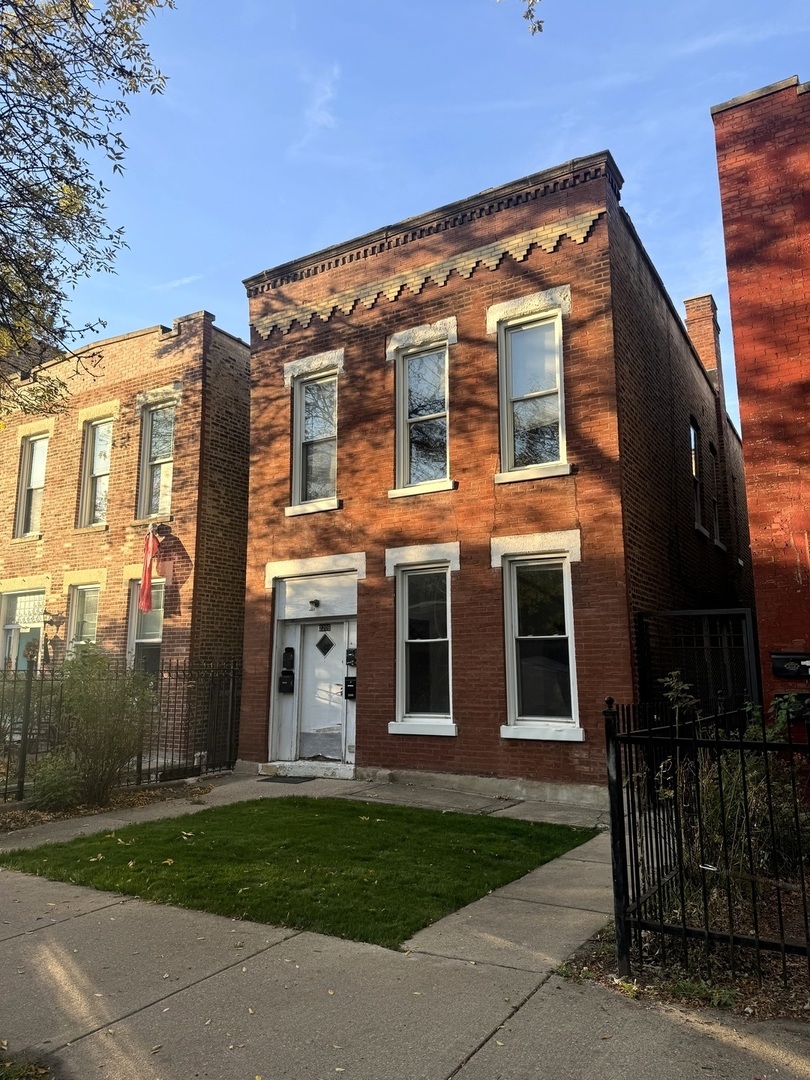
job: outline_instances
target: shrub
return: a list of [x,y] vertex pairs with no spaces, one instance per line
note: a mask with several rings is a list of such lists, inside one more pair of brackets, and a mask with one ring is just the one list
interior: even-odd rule
[[65,663],[63,671],[63,718],[65,725],[64,748],[81,779],[83,801],[95,805],[106,805],[126,766],[143,748],[144,738],[157,698],[152,677],[145,673],[122,668],[98,647],[88,645]]
[[46,811],[63,811],[79,805],[82,800],[83,788],[82,779],[69,753],[61,749],[45,755],[35,766],[35,783],[30,805],[35,809]]

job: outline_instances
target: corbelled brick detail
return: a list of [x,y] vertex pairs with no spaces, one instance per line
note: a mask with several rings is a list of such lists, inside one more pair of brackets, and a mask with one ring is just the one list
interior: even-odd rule
[[295,321],[303,328],[308,327],[314,316],[325,322],[339,311],[348,316],[357,304],[369,309],[383,296],[393,303],[406,289],[417,296],[429,281],[443,288],[453,272],[468,279],[479,266],[494,271],[499,267],[503,258],[508,254],[517,262],[523,262],[535,246],[551,255],[565,235],[577,244],[584,244],[601,213],[588,213],[557,223],[547,225],[457,254],[441,261],[337,294],[307,305],[300,305],[266,315],[256,320],[254,328],[262,337],[268,338],[274,329],[286,334]]

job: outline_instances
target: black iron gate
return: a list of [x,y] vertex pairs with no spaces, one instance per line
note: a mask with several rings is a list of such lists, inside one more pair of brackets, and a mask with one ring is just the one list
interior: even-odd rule
[[746,609],[681,610],[651,612],[638,615],[638,643],[640,696],[643,701],[657,700],[662,696],[661,680],[674,671],[679,671],[683,681],[691,687],[692,694],[700,700],[711,700],[725,694],[726,698],[740,696],[752,702],[760,701],[752,612]]

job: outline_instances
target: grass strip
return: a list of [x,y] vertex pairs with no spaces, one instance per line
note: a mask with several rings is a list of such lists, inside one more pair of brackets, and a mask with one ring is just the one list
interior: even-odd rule
[[15,870],[235,918],[275,924],[395,948],[420,929],[592,838],[597,831],[558,825],[341,800],[287,797],[227,805],[173,819],[129,826],[119,831],[0,855],[0,864]]

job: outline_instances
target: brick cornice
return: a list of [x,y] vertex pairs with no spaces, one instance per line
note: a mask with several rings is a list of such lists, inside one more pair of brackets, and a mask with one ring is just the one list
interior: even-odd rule
[[260,317],[253,325],[258,334],[267,339],[275,329],[286,334],[295,321],[305,329],[315,316],[325,323],[337,310],[347,315],[360,303],[368,310],[383,296],[394,302],[406,288],[416,296],[429,280],[442,288],[453,272],[468,279],[479,265],[495,271],[507,254],[518,262],[525,260],[531,250],[538,247],[551,254],[565,235],[579,245],[586,241],[593,227],[605,211],[596,211],[559,221],[456,254],[448,258],[367,284],[358,284],[355,288],[314,301],[287,307]]
[[606,181],[618,199],[623,179],[610,153],[604,152],[578,159],[486,191],[320,251],[266,270],[244,280],[248,297],[252,298],[301,280],[330,271],[351,263],[366,260],[419,239],[466,225],[478,219],[598,180]]

